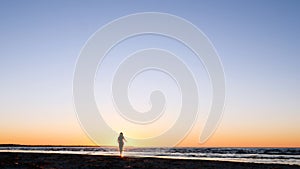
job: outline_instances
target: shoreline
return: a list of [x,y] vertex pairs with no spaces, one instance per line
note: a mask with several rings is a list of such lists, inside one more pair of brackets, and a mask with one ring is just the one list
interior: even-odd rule
[[154,168],[158,169],[163,168],[198,168],[211,169],[215,168],[230,169],[251,169],[249,168],[266,169],[282,168],[291,169],[300,169],[300,166],[296,165],[274,164],[249,163],[241,162],[214,161],[206,160],[178,159],[153,158],[151,157],[126,157],[121,158],[118,156],[92,155],[70,154],[59,154],[29,153],[0,152],[0,168]]

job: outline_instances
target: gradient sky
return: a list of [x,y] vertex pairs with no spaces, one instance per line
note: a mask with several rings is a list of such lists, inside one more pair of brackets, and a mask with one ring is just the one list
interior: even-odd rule
[[[93,143],[80,127],[73,105],[72,82],[77,58],[81,49],[90,36],[103,25],[122,16],[139,12],[165,12],[184,18],[191,22],[204,32],[214,45],[219,55],[223,65],[226,77],[226,103],[222,121],[214,134],[205,144],[199,145],[198,141],[205,115],[201,115],[199,120],[180,146],[280,146],[300,147],[300,67],[300,2],[296,0],[232,1],[130,1],[16,1],[2,0],[0,7],[0,79],[0,143],[37,144],[63,144],[74,145],[83,144],[92,145]],[[155,37],[144,37],[141,41],[153,41],[149,44],[157,45]],[[101,97],[101,88],[95,87],[96,97]],[[208,107],[208,103],[203,105],[203,111]],[[203,75],[201,69],[196,76]],[[129,43],[134,45],[138,38]],[[145,43],[141,43],[139,47],[145,47]],[[197,69],[192,64],[190,69]],[[201,99],[204,104],[208,99]],[[138,99],[134,100],[137,104]]]

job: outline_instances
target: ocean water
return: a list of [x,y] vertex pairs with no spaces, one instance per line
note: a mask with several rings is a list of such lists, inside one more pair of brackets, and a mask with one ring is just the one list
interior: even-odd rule
[[[206,160],[229,161],[239,162],[262,163],[284,164],[299,165],[300,167],[300,148],[188,148],[163,148],[159,147],[155,148],[145,148],[125,147],[124,156],[133,157],[143,157],[166,158],[183,159]],[[49,146],[4,146],[0,148],[0,152],[18,152],[41,153],[50,153],[73,154],[103,155],[119,156],[119,153],[117,147],[69,147],[57,146],[59,147]]]

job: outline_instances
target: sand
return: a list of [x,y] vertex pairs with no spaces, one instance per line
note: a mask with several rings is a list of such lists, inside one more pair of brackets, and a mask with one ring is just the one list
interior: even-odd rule
[[122,158],[115,156],[82,155],[66,154],[50,154],[28,153],[0,153],[0,168],[3,169],[7,168],[11,169],[18,168],[43,168],[47,169],[54,168],[83,168],[81,169],[90,168],[105,168],[109,169],[120,168],[139,168],[143,169],[147,168],[164,169],[176,169],[183,168],[190,169],[194,168],[205,169],[252,169],[296,169],[300,169],[300,166],[294,165],[263,164],[248,163],[232,162],[208,161],[202,160],[190,160],[168,159],[151,158],[125,157]]

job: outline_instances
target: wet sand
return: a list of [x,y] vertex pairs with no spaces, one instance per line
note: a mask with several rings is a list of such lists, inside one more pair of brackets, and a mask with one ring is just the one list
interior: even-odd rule
[[115,156],[84,155],[64,154],[50,154],[28,153],[0,153],[0,168],[3,169],[7,168],[12,169],[23,168],[40,168],[51,169],[55,168],[59,169],[66,168],[80,168],[84,169],[93,168],[105,168],[109,169],[130,168],[139,168],[144,169],[148,168],[161,169],[179,169],[183,168],[190,169],[257,169],[300,169],[300,166],[294,165],[265,164],[246,163],[234,162],[207,161],[205,160],[190,160],[170,159],[127,157],[122,158]]

